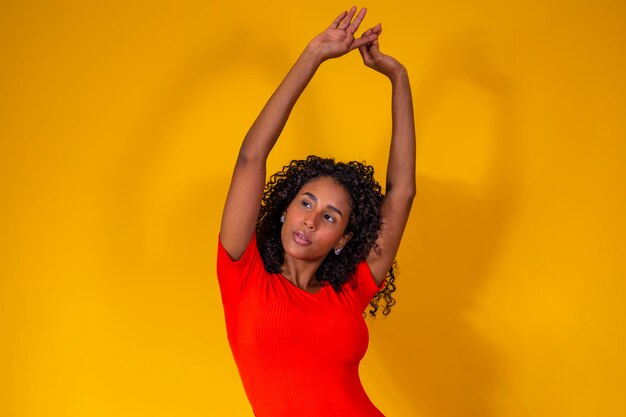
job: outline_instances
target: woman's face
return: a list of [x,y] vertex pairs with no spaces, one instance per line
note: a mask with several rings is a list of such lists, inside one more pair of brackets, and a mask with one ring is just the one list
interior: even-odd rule
[[290,204],[284,214],[285,219],[281,232],[281,239],[285,254],[301,260],[320,261],[324,259],[330,251],[336,248],[343,248],[350,238],[352,233],[345,236],[344,232],[348,224],[351,208],[349,195],[345,188],[337,183],[330,177],[324,176],[313,179],[304,185]]

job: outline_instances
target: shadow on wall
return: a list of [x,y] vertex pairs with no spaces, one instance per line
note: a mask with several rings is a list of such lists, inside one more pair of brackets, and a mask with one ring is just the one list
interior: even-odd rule
[[[243,83],[234,79],[243,71],[254,70],[255,81],[276,86],[291,64],[280,42],[265,44],[256,41],[254,34],[241,27],[226,45],[213,43],[195,60],[183,63],[154,105],[144,111],[145,118],[137,120],[133,131],[128,133],[128,145],[109,165],[103,206],[110,211],[102,234],[107,252],[102,254],[108,279],[102,287],[122,315],[116,331],[130,353],[118,358],[120,368],[127,371],[112,397],[124,398],[131,403],[150,403],[157,407],[165,400],[150,388],[172,378],[163,375],[176,375],[176,381],[192,381],[184,390],[187,406],[207,407],[209,415],[252,415],[230,353],[223,323],[223,314],[215,272],[215,253],[222,209],[240,143],[253,119],[232,117],[246,98],[250,82]],[[224,131],[230,117],[238,122],[229,137],[217,137],[213,132]],[[228,154],[215,152],[216,143],[234,140]],[[189,117],[189,113],[203,107],[208,102],[212,111]],[[180,137],[180,124],[191,124],[190,134]],[[220,88],[230,90],[228,99],[217,95]],[[230,57],[216,66],[212,57]],[[296,126],[305,135],[313,130],[306,126]],[[223,337],[216,343],[217,329],[222,329]],[[231,359],[228,363],[215,363],[216,358]],[[181,149],[186,156],[183,167],[180,163]],[[215,396],[207,401],[207,392],[216,392]],[[183,344],[186,350],[183,358],[179,351]],[[149,387],[143,392],[138,392],[135,387]],[[221,372],[229,366],[232,372]],[[156,374],[145,374],[148,368]]]
[[420,415],[435,417],[488,417],[496,415],[493,402],[494,389],[507,383],[506,367],[496,349],[468,320],[475,298],[484,285],[506,235],[516,203],[518,188],[517,169],[519,165],[520,151],[515,129],[515,97],[511,81],[488,61],[489,53],[479,33],[463,33],[443,46],[436,55],[431,71],[414,93],[418,146],[420,136],[419,127],[424,125],[444,89],[452,82],[467,82],[493,96],[496,125],[493,130],[493,156],[487,171],[487,182],[477,190],[462,182],[446,182],[426,177],[418,177],[418,192],[406,233],[414,236],[412,245],[403,243],[404,259],[399,260],[399,305],[387,324],[383,321],[371,325],[372,339],[371,352],[384,360],[384,365],[401,398],[412,400]]
[[[496,256],[514,207],[518,150],[514,128],[514,93],[509,80],[492,67],[477,35],[464,34],[442,49],[429,75],[414,92],[419,142],[419,126],[426,120],[441,89],[452,79],[463,79],[492,94],[499,112],[494,141],[495,151],[483,195],[478,195],[462,183],[444,183],[428,178],[418,178],[418,194],[407,233],[417,237],[415,246],[403,245],[403,252],[413,254],[410,265],[400,258],[399,292],[403,306],[392,314],[393,326],[382,322],[372,330],[371,354],[383,358],[396,388],[415,408],[432,417],[493,416],[490,400],[494,386],[505,380],[505,371],[495,349],[465,318]],[[198,100],[198,86],[223,80],[233,68],[252,66],[273,83],[279,81],[290,64],[279,52],[279,44],[266,45],[254,44],[254,37],[241,32],[241,37],[204,55],[206,61],[192,62],[159,102],[151,116],[141,122],[131,149],[112,164],[108,201],[111,212],[108,236],[111,264],[125,269],[119,276],[148,284],[143,288],[161,288],[166,295],[169,287],[188,287],[190,299],[198,300],[206,286],[207,262],[213,254],[207,252],[216,238],[223,201],[216,202],[216,194],[225,194],[232,171],[220,172],[200,183],[184,184],[184,178],[178,179],[188,189],[173,201],[157,202],[150,197],[164,175],[177,175],[158,166],[172,145],[171,141],[185,142],[186,138],[175,138],[167,133],[190,101]],[[233,146],[233,155],[216,155],[210,153],[212,137],[209,143],[198,147],[194,164],[213,164],[226,159],[235,160],[238,144]],[[306,111],[313,118],[302,126],[303,136],[310,136],[323,112],[313,108]],[[224,66],[215,66],[208,57],[232,54],[234,44],[239,52]],[[215,297],[208,313],[214,320],[222,320],[220,301]],[[148,221],[155,204],[166,205],[158,222]],[[206,312],[197,316],[195,325],[205,329]],[[154,244],[154,237],[162,247],[157,252],[146,247]],[[205,123],[224,123],[213,114]],[[120,283],[114,283],[110,289],[112,294],[118,291]],[[272,63],[272,67],[259,67],[258,62]],[[203,345],[208,354],[216,345]],[[218,297],[217,286],[215,282],[210,284]],[[148,230],[159,226],[163,229],[157,232]],[[220,348],[228,349],[225,338]]]
[[[209,126],[225,124],[220,111],[227,112],[220,106],[216,104],[217,113],[208,113],[204,117],[203,143],[191,143],[190,137],[172,137],[172,131],[184,116],[181,115],[203,98],[212,87],[231,80],[232,70],[251,67],[258,71],[260,79],[279,80],[276,74],[289,67],[284,54],[280,55],[280,47],[274,44],[270,47],[254,44],[254,36],[243,31],[236,32],[239,36],[231,39],[231,44],[212,44],[215,48],[204,52],[196,61],[189,62],[180,68],[179,77],[174,79],[152,109],[145,110],[149,117],[137,121],[137,131],[128,133],[132,144],[116,161],[111,162],[112,170],[109,201],[111,212],[111,246],[113,259],[117,261],[121,259],[129,264],[151,262],[148,246],[153,246],[154,242],[145,240],[152,224],[146,224],[146,213],[153,210],[152,193],[158,192],[160,176],[176,177],[179,172],[164,172],[163,162],[168,160],[168,153],[186,147],[196,147],[195,158],[188,163],[203,167],[222,166],[229,156],[234,163],[242,136],[235,132],[228,138],[210,136]],[[175,200],[165,202],[171,210],[167,225],[173,229],[168,232],[182,233],[184,238],[183,247],[168,244],[163,235],[163,244],[176,251],[167,255],[182,256],[186,261],[197,262],[198,256],[206,258],[207,230],[209,225],[219,224],[223,201],[218,204],[215,200],[216,191],[226,191],[233,170],[204,168],[211,175],[201,184],[184,183],[185,177],[180,178],[181,184],[189,189],[188,201]],[[232,147],[232,155],[220,155],[213,151],[217,142],[231,140],[238,141]],[[228,60],[216,65],[213,59],[217,57],[229,56]],[[274,63],[274,67],[259,66],[257,62]],[[246,101],[245,95],[239,95],[236,99]],[[199,220],[207,228],[197,228]],[[238,91],[233,85],[234,94],[241,93],[241,86]]]

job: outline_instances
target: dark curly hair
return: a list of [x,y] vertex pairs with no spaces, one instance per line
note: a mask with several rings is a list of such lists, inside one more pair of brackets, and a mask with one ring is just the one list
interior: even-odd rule
[[[279,218],[297,194],[303,185],[315,178],[325,176],[332,178],[346,189],[350,197],[352,210],[345,233],[353,233],[352,237],[342,251],[341,256],[326,256],[319,268],[316,275],[320,282],[328,282],[335,291],[340,291],[342,286],[355,273],[357,264],[366,260],[368,254],[371,249],[377,250],[376,241],[381,225],[380,210],[384,197],[380,184],[375,180],[373,167],[356,161],[344,163],[312,155],[303,160],[293,160],[280,171],[271,176],[265,187],[262,203],[256,227],[258,248],[267,271],[271,273],[279,273],[284,260],[284,251],[281,240],[281,225]],[[387,316],[396,301],[391,295],[395,290],[395,261],[387,274],[385,285],[371,300],[369,312],[371,316],[375,316],[381,302],[382,314]]]

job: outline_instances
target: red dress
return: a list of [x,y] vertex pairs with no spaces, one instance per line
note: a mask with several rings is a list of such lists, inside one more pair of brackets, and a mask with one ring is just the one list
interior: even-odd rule
[[340,292],[336,292],[330,285],[323,285],[317,293],[312,294],[297,287],[280,274],[266,272],[254,236],[239,261],[232,261],[218,240],[217,273],[224,309],[228,339],[248,398],[257,417],[379,417],[383,415],[372,403],[365,392],[359,379],[358,366],[367,349],[369,334],[362,315],[373,295],[383,287],[377,286],[366,262],[359,263],[354,278],[345,283]]

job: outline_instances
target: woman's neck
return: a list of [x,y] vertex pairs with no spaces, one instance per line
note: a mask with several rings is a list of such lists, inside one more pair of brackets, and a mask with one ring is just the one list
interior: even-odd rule
[[294,258],[285,253],[284,257],[284,261],[281,267],[281,274],[292,283],[299,288],[309,292],[317,292],[321,286],[320,282],[317,279],[316,274],[322,261],[307,261]]

